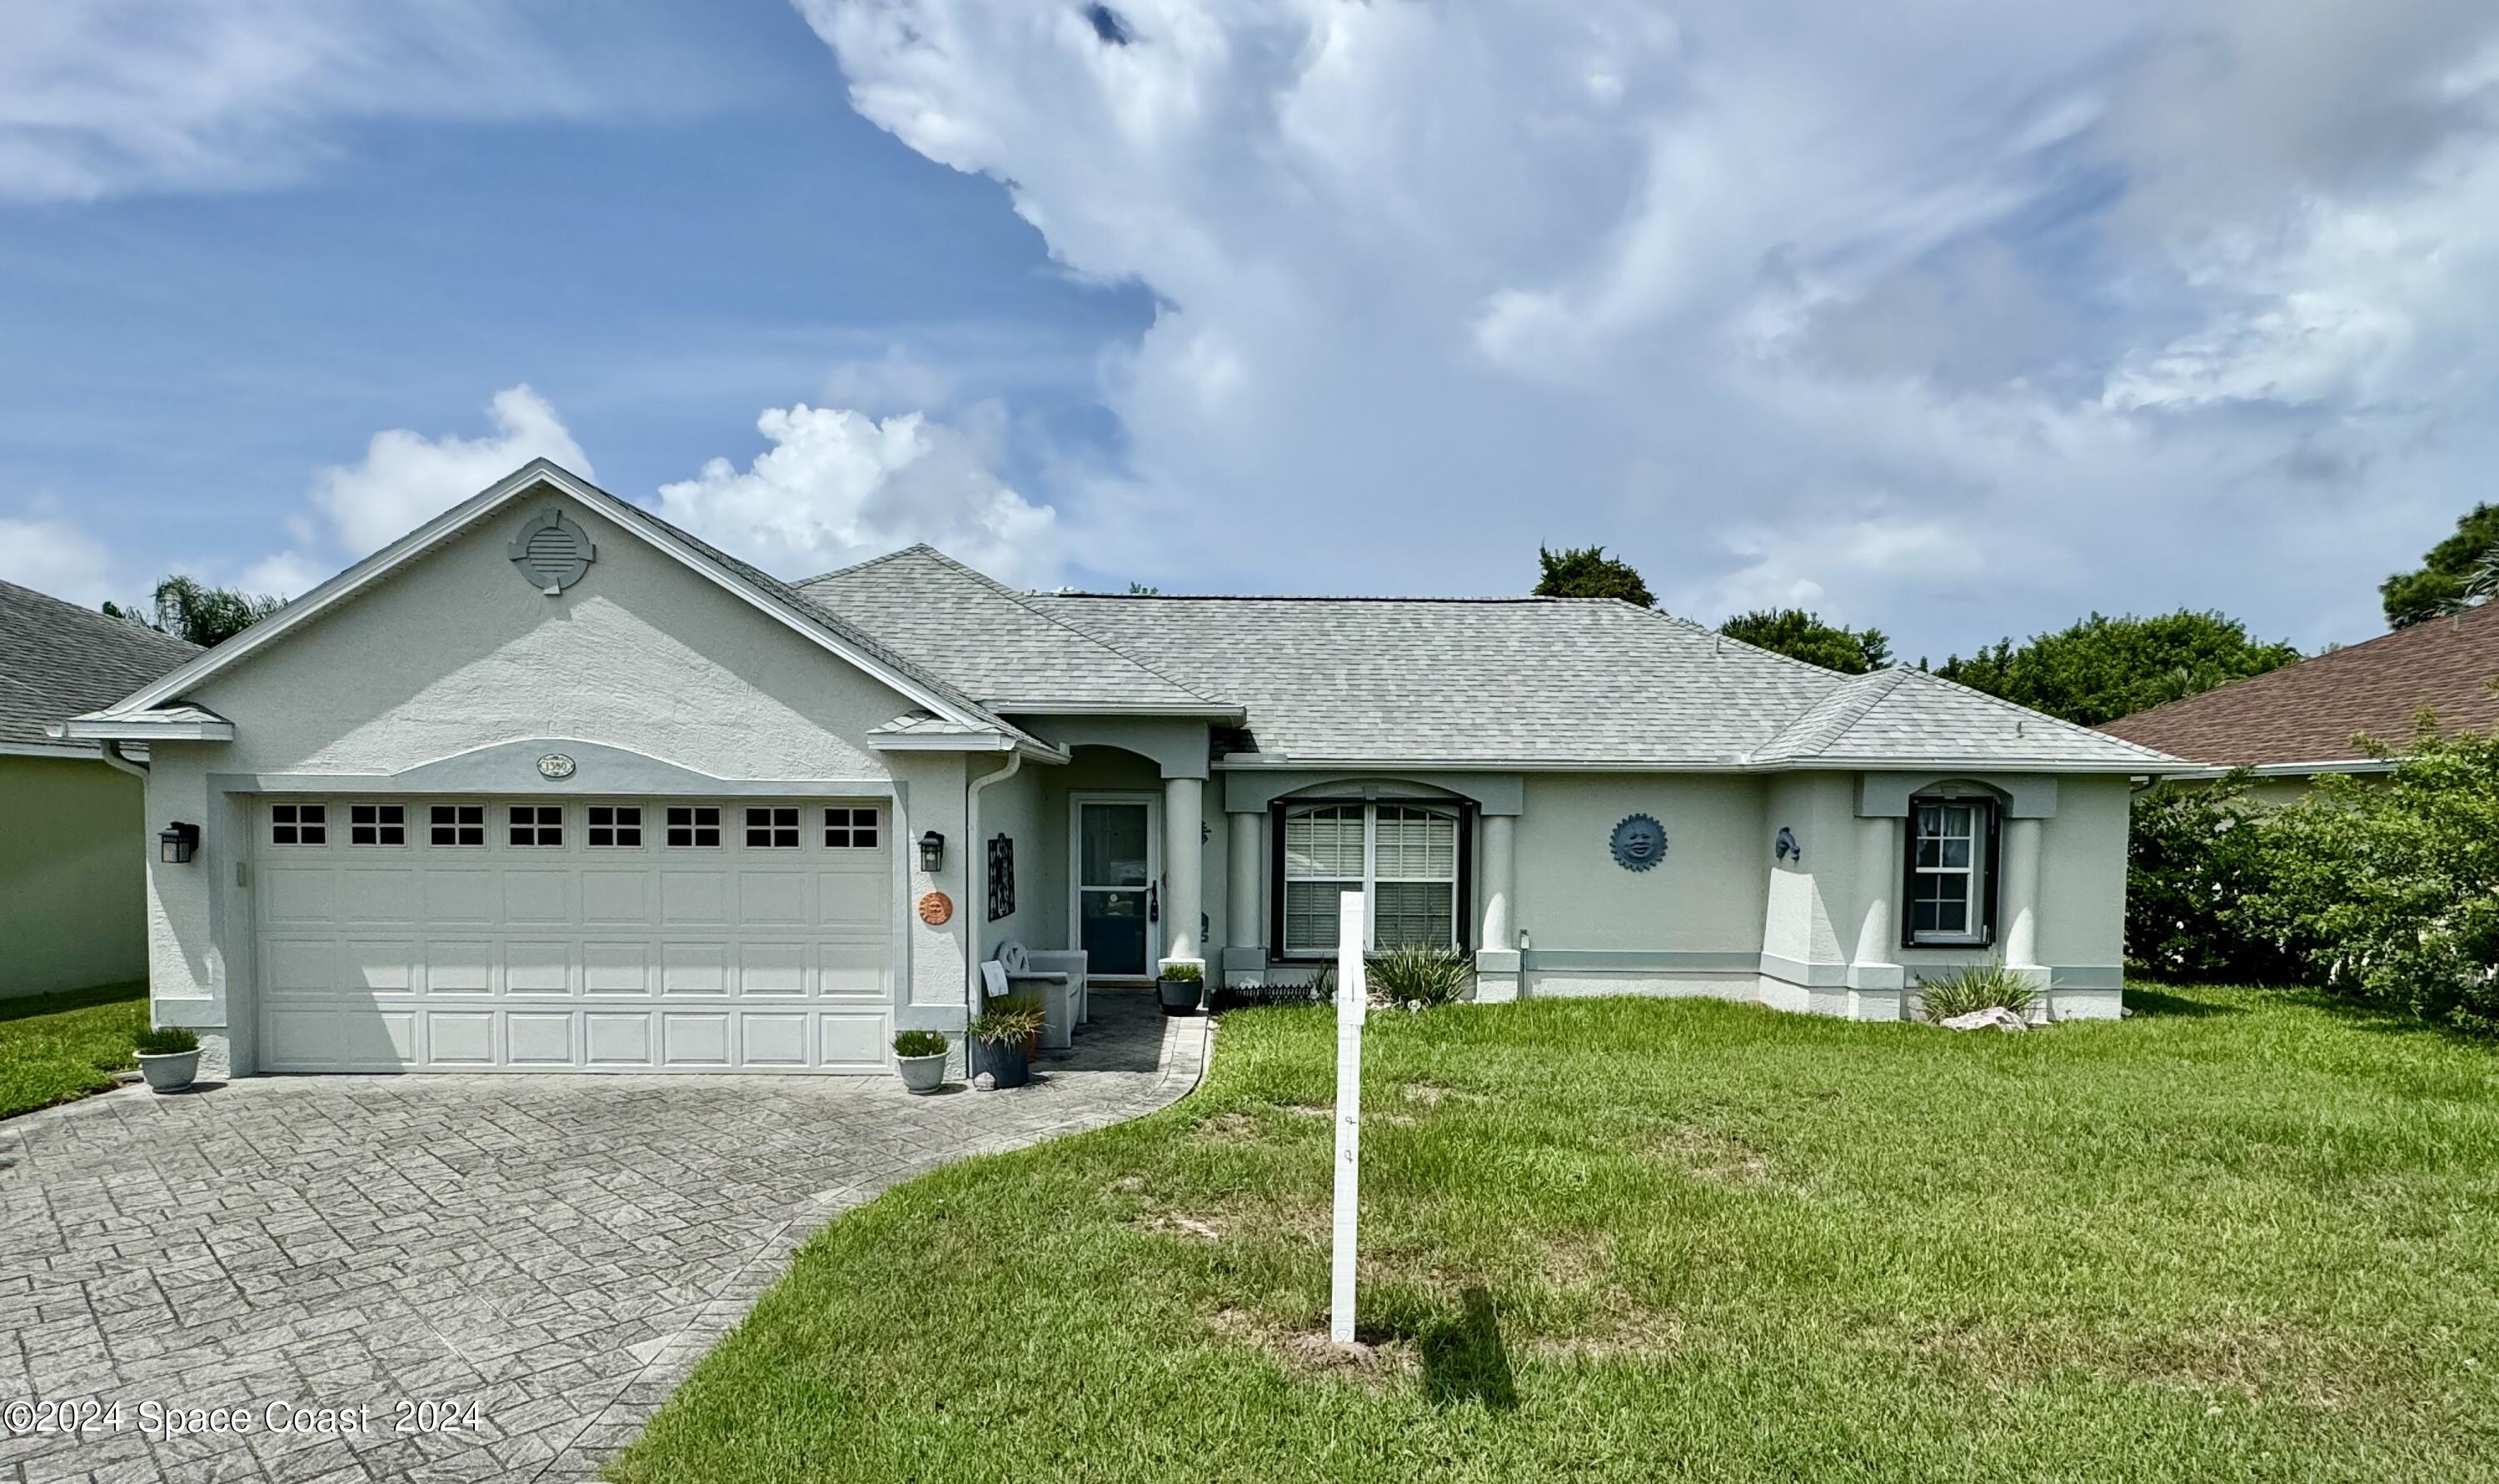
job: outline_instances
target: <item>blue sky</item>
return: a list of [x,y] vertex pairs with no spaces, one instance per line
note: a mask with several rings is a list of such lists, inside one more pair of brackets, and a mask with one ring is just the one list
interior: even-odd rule
[[1536,544],[1602,541],[1638,561],[1668,606],[1711,623],[1737,607],[1793,602],[1889,629],[1912,658],[2111,611],[2220,606],[2310,647],[2375,631],[2375,587],[2490,490],[2499,382],[2486,308],[2499,285],[2499,16],[2445,2],[2115,5],[2023,14],[1925,0],[1874,20],[1834,4],[1800,25],[1740,4],[1339,5],[1330,0],[1131,0],[1116,45],[1077,6],[1028,0],[753,0],[687,13],[655,4],[138,4],[0,12],[0,575],[86,600],[138,593],[167,568],[298,590],[534,453],[549,453],[793,577],[925,538],[1015,581],[1280,591],[1508,592],[1527,585]]

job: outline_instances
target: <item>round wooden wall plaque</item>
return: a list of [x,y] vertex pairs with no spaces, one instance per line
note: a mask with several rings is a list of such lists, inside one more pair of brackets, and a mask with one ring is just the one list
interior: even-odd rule
[[954,908],[950,898],[942,891],[929,891],[920,898],[917,905],[918,915],[925,923],[932,926],[943,925],[951,919]]

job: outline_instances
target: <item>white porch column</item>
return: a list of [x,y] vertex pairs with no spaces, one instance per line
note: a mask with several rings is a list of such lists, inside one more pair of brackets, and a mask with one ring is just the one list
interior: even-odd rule
[[1236,967],[1235,960],[1248,961],[1260,946],[1265,913],[1260,890],[1262,871],[1261,841],[1262,812],[1234,812],[1227,814],[1229,863],[1227,875],[1227,949],[1240,952],[1227,954],[1226,970]]
[[1513,918],[1514,885],[1514,816],[1489,814],[1482,816],[1481,914],[1477,961],[1477,999],[1483,1001],[1505,1001],[1518,998],[1523,981],[1521,955],[1517,949]]
[[1512,916],[1514,858],[1514,816],[1487,815],[1482,818],[1483,861],[1482,866],[1482,911],[1478,943],[1481,950],[1509,952],[1515,949]]
[[2038,818],[2015,818],[2004,821],[2000,911],[2004,927],[2002,940],[2003,960],[2008,967],[2034,971],[2034,985],[2043,991],[2040,1007],[2043,1013],[2049,1008],[2044,995],[2046,973],[2038,964],[2037,938],[2038,891],[2043,824]]
[[1164,889],[1161,897],[1164,960],[1203,960],[1199,922],[1202,915],[1203,779],[1172,777],[1164,779]]
[[1857,873],[1863,909],[1848,976],[1851,1018],[1896,1020],[1904,1014],[1905,970],[1896,962],[1893,950],[1897,929],[1896,895],[1901,873],[1899,821],[1887,816],[1860,817],[1857,822]]

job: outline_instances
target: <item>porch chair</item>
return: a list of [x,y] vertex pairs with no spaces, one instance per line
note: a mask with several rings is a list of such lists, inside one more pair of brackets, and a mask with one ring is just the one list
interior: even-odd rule
[[997,944],[993,959],[1016,993],[1032,993],[1041,996],[1046,1016],[1041,1040],[1045,1048],[1070,1048],[1077,1026],[1089,1020],[1087,988],[1087,954],[1082,951],[1032,952],[1018,940],[1008,939]]

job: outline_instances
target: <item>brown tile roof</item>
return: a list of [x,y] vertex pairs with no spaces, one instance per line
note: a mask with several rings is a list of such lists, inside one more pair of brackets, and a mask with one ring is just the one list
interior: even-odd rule
[[2499,602],[2428,622],[2107,723],[2100,729],[2191,760],[2234,766],[2351,760],[2363,755],[2352,737],[2361,731],[2399,749],[2415,732],[2415,716],[2422,706],[2433,710],[2443,731],[2499,729],[2499,699],[2488,687],[2499,674]]

